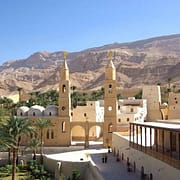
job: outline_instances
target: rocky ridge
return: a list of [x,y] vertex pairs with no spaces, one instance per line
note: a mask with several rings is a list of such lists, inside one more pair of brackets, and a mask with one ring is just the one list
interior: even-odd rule
[[[155,84],[160,83],[166,85],[168,78],[171,78],[173,83],[179,86],[180,84],[180,34],[176,35],[164,36],[128,43],[115,43],[99,47],[88,49],[78,52],[69,52],[67,59],[70,70],[72,85],[77,86],[78,89],[83,90],[88,90],[97,88],[103,85],[104,77],[104,69],[109,60],[106,53],[110,50],[114,52],[113,61],[117,71],[117,80],[119,88],[138,87],[147,84]],[[17,87],[21,87],[27,91],[44,91],[50,89],[58,89],[59,71],[63,58],[63,51],[57,52],[36,52],[26,59],[18,60],[4,63],[0,68],[0,94],[5,95],[13,92],[17,92]]]

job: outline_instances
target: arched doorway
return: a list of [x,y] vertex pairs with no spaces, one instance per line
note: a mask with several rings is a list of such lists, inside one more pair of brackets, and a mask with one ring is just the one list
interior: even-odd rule
[[71,145],[84,145],[85,143],[85,132],[84,127],[79,125],[76,125],[72,127],[71,132]]
[[103,130],[101,126],[97,125],[94,125],[90,127],[89,132],[89,145],[92,146],[102,145],[103,143]]

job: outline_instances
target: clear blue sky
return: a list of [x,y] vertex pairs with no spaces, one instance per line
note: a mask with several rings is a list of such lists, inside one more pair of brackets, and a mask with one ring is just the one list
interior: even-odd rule
[[63,50],[70,51],[79,51],[84,49],[111,43],[116,42],[128,42],[156,36],[175,34],[180,34],[180,0],[0,0],[0,64],[8,60],[25,58],[37,51],[49,51],[51,52]]

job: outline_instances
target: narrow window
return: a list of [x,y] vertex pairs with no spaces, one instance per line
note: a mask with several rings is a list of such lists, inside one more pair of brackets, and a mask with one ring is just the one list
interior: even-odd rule
[[109,124],[108,127],[108,132],[111,133],[112,133],[112,128],[113,128],[112,124]]
[[54,139],[54,132],[55,131],[51,130],[51,139]]
[[121,122],[121,119],[119,117],[118,122]]
[[62,111],[66,110],[65,109],[64,105],[62,108]]
[[20,116],[23,116],[23,113],[21,111]]
[[131,108],[131,112],[134,112],[134,110],[135,109]]
[[35,116],[35,112],[33,112],[33,116]]
[[112,93],[112,85],[110,83],[108,92],[111,93]]
[[127,122],[129,122],[129,118],[127,118]]
[[49,139],[49,128],[47,131],[46,138]]
[[62,92],[65,93],[66,91],[66,85],[63,85],[62,88]]
[[53,113],[49,112],[49,116],[53,115],[51,114]]
[[63,121],[62,124],[62,133],[65,133],[66,129],[65,125],[65,121]]

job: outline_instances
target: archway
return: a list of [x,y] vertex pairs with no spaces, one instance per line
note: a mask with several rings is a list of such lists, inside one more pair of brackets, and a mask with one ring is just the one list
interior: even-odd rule
[[89,132],[89,145],[92,146],[99,146],[100,144],[100,147],[103,143],[103,130],[101,126],[97,125],[94,125],[90,127]]
[[76,125],[72,127],[71,132],[71,145],[84,145],[85,143],[85,132],[84,127],[79,125]]

